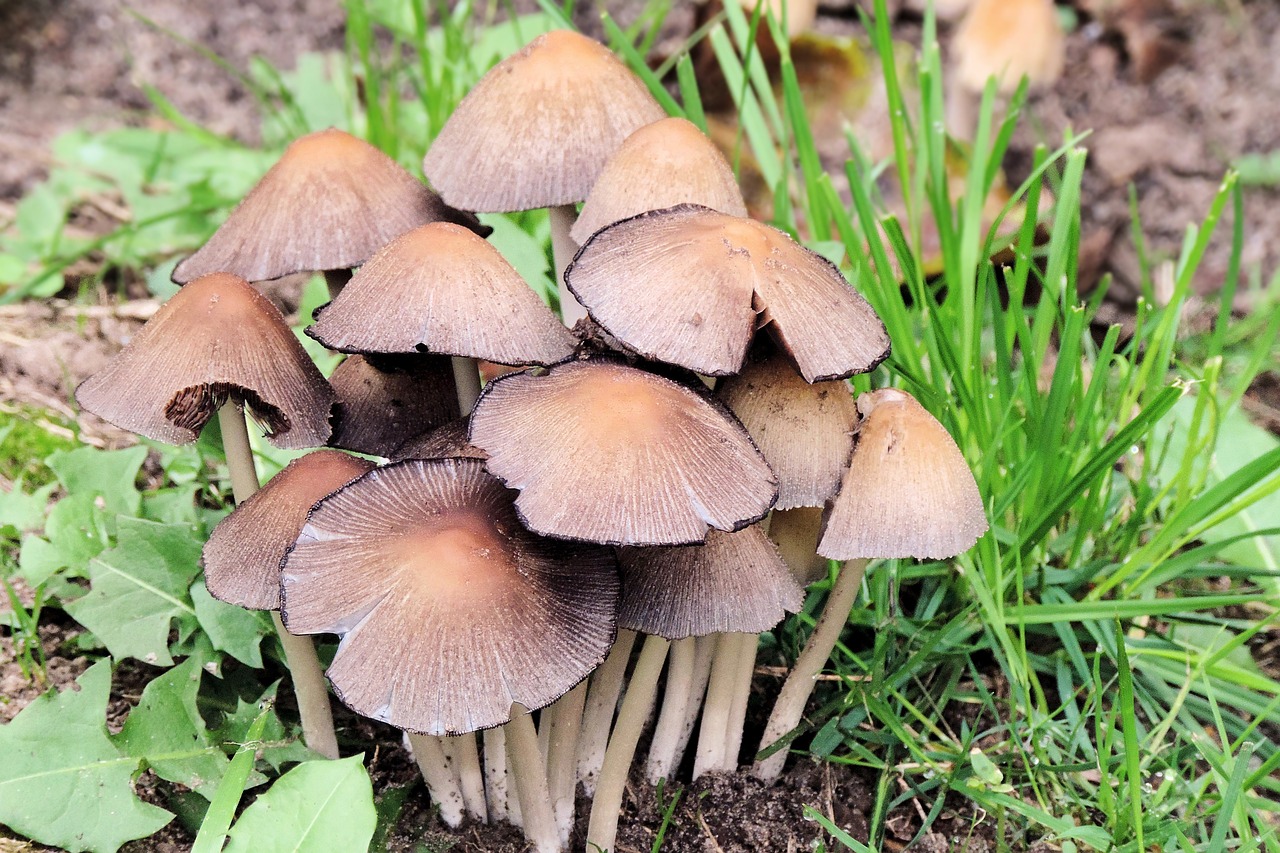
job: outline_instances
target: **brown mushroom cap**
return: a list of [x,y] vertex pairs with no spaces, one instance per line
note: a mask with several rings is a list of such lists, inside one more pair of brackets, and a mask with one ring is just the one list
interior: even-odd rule
[[1050,83],[1061,75],[1065,57],[1065,37],[1052,0],[975,0],[952,39],[952,47],[956,57],[956,76],[965,87],[976,92],[982,92],[989,77],[996,76],[1001,92],[1012,92],[1025,75],[1033,83]]
[[337,397],[331,446],[387,458],[409,438],[446,423],[457,417],[457,401],[454,376],[450,360],[444,356],[414,355],[376,358],[375,363],[361,355],[350,355],[334,370],[329,379]]
[[328,674],[336,693],[352,710],[403,729],[435,735],[465,732],[507,723],[513,701],[534,709],[547,705],[574,686],[602,661],[614,639],[619,585],[615,561],[608,549],[541,540],[521,527],[512,509],[510,493],[475,460],[409,460],[377,469],[317,504],[283,565],[283,619],[294,633],[336,632],[344,635]]
[[269,440],[279,448],[323,447],[330,435],[330,415],[335,395],[275,307],[244,280],[232,274],[218,273],[199,278],[176,293],[105,368],[78,386],[75,399],[85,409],[125,429],[171,445],[193,442],[207,422],[228,399],[244,404],[267,429]]
[[334,450],[318,450],[296,459],[273,477],[257,492],[239,505],[215,527],[203,549],[203,563],[208,590],[215,598],[250,609],[278,610],[280,606],[280,565],[288,549],[296,540],[306,520],[308,510],[319,500],[374,468],[374,463]]
[[853,431],[857,422],[857,409],[849,386],[842,379],[810,384],[798,375],[785,357],[775,354],[765,359],[750,363],[736,376],[726,378],[717,384],[716,394],[736,414],[779,479],[779,497],[775,509],[784,510],[799,507],[822,507],[836,492],[853,447]]
[[675,640],[721,632],[757,633],[771,629],[790,612],[797,612],[803,605],[804,595],[777,550],[757,523],[736,532],[709,531],[705,544],[697,545],[618,549],[624,587],[619,612],[619,627]]
[[471,215],[447,207],[438,196],[377,148],[341,130],[327,129],[296,139],[202,248],[174,268],[173,281],[183,283],[215,271],[233,272],[251,281],[264,281],[299,272],[347,269],[360,264],[393,238],[422,224],[440,220],[456,222],[486,234],[490,231]]
[[856,558],[899,558],[944,559],[969,549],[989,527],[975,479],[956,443],[942,425],[911,396],[897,389],[883,389],[859,396],[858,407],[863,416],[850,466],[828,515],[817,553],[840,561]]
[[488,72],[461,102],[425,155],[423,172],[448,203],[471,210],[505,212],[571,204],[585,200],[605,163],[631,132],[666,115],[639,78],[603,45],[571,31],[552,31],[540,36]]
[[688,387],[643,371],[602,360],[565,363],[538,377],[529,371],[493,380],[483,392],[471,417],[470,441],[490,454],[488,469],[520,494],[515,508],[530,529],[549,536],[624,545],[681,544],[703,541],[709,528],[736,530],[761,519],[776,499],[776,480],[745,432],[731,415]]
[[842,378],[872,369],[889,355],[889,340],[885,327],[866,300],[853,289],[834,265],[798,244],[782,232],[754,221],[687,204],[636,216],[600,230],[583,246],[565,273],[566,283],[596,322],[625,345],[646,357],[679,365],[706,375],[722,376],[739,372],[755,329],[763,327],[788,354],[808,382]]
[[493,246],[466,229],[447,223],[432,223],[408,232],[377,252],[352,278],[335,300],[317,311],[317,321],[306,333],[330,348],[346,352],[381,353],[431,352],[486,360],[506,364],[551,364],[571,357],[577,341]]
[[733,216],[747,216],[747,210],[733,171],[716,145],[693,123],[683,118],[669,117],[645,126],[628,136],[607,164],[594,185],[570,234],[580,246],[595,232],[608,225],[647,211],[669,208],[681,203],[695,203]]
[[469,416],[452,421],[409,440],[395,450],[393,456],[394,460],[417,459],[469,458],[483,460],[488,458],[485,452],[470,444],[468,440]]

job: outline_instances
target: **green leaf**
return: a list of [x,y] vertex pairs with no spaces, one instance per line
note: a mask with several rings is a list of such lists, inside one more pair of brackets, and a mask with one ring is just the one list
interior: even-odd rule
[[71,615],[100,639],[114,657],[133,657],[145,662],[166,666],[173,665],[167,641],[173,619],[197,619],[188,591],[199,570],[200,544],[190,525],[165,525],[139,519],[120,517],[117,546],[91,561],[89,571],[92,587],[90,593],[65,608]]
[[363,754],[336,761],[312,761],[300,765],[277,780],[273,786],[246,809],[231,831],[226,853],[272,853],[276,851],[323,850],[333,853],[363,853],[367,850],[376,825],[376,814],[369,777],[363,765]]
[[[20,555],[20,564],[29,583],[38,584],[53,574],[67,568],[71,574],[81,576],[86,572],[89,561],[102,552],[110,543],[106,513],[98,506],[99,498],[92,493],[72,495],[58,502],[50,511],[45,527],[45,544],[50,547],[31,545],[36,549],[29,558]],[[23,554],[28,545],[24,542]]]
[[23,487],[23,483],[20,478],[7,493],[0,490],[0,530],[7,536],[16,539],[29,532],[40,530],[44,525],[49,498],[57,484],[51,483],[28,494]]
[[160,778],[184,785],[211,800],[228,764],[228,759],[210,737],[196,704],[202,673],[198,659],[191,658],[148,683],[136,708],[130,713],[122,730],[113,740],[127,754],[144,760]]
[[205,631],[216,650],[228,654],[249,666],[260,669],[263,665],[260,645],[263,638],[274,631],[271,621],[263,611],[253,611],[219,601],[210,595],[203,580],[198,580],[190,589],[191,599],[201,628]]
[[[250,740],[260,740],[256,754],[278,772],[285,764],[297,763],[315,758],[316,754],[307,748],[299,736],[291,736],[275,711],[276,697],[279,681],[266,688],[265,692],[253,703],[238,698],[236,710],[226,716],[216,730],[217,737],[221,742],[238,744]],[[264,707],[270,708],[260,736],[251,735],[251,727]],[[250,780],[250,787],[265,782],[265,777],[255,774]]]
[[107,510],[128,515],[137,515],[141,505],[141,496],[136,486],[137,476],[148,451],[143,445],[115,451],[104,451],[85,445],[70,451],[61,451],[51,455],[46,461],[70,495],[93,494],[101,497]]
[[248,785],[253,768],[255,752],[265,730],[271,710],[271,704],[265,704],[249,726],[245,742],[241,743],[210,804],[193,845],[192,853],[218,853],[222,848],[242,795]]
[[169,822],[172,816],[162,809],[142,802],[133,794],[131,779],[139,764],[138,758],[121,754],[109,739],[105,726],[106,708],[110,690],[110,664],[104,661],[94,665],[76,681],[80,689],[42,695],[0,731],[0,823],[33,840],[73,851],[115,851],[126,841],[150,835]]

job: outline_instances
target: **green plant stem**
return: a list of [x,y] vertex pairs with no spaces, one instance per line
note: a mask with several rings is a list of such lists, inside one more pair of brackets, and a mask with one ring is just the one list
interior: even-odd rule
[[[326,683],[312,639],[291,634],[285,628],[278,611],[272,611],[272,619],[283,648],[286,665],[290,672],[298,704],[304,739],[308,747],[327,758],[338,759],[339,752]],[[233,494],[237,505],[250,497],[260,488],[254,463],[244,413],[236,403],[228,402],[219,408],[218,415],[224,449],[231,475]]]
[[[783,685],[770,716],[761,740],[760,750],[765,749],[799,725],[807,702],[813,691],[816,678],[827,662],[847,621],[868,563],[867,559],[854,559],[844,563],[830,592],[826,604],[813,632]],[[752,768],[753,774],[765,781],[775,781],[782,772],[788,753],[788,749],[779,749],[767,758],[757,761]]]
[[446,759],[451,762],[457,775],[465,810],[472,819],[486,824],[489,820],[484,788],[484,779],[480,764],[475,733],[469,733],[461,735],[442,738],[442,746]]
[[539,853],[557,853],[562,849],[551,803],[543,761],[538,747],[536,730],[528,710],[516,703],[512,706],[510,722],[504,727],[509,767],[519,800],[526,838]]
[[547,765],[548,781],[555,816],[562,843],[567,844],[574,820],[577,779],[577,749],[587,692],[587,682],[585,679],[553,704],[550,725]]
[[626,782],[639,738],[654,701],[657,685],[668,651],[669,641],[659,637],[648,636],[641,650],[607,747],[591,810],[587,836],[587,849],[614,850],[618,822]]
[[461,416],[467,416],[471,411],[481,391],[481,381],[476,359],[455,356],[450,359],[454,375],[457,399]]
[[694,672],[696,639],[689,637],[673,641],[670,646],[667,678],[660,713],[654,732],[646,768],[647,779],[653,784],[664,778],[670,779],[675,771],[677,750],[680,745],[680,737],[687,707],[691,700]]
[[465,807],[460,782],[444,750],[442,738],[430,735],[406,733],[414,758],[427,785],[430,796],[439,806],[441,820],[450,827],[458,827],[463,819]]
[[572,293],[568,290],[564,277],[565,271],[579,248],[570,235],[570,231],[577,218],[576,205],[570,204],[547,209],[549,214],[555,279],[557,284],[562,320],[567,327],[572,328],[577,321],[587,316],[587,312]]
[[593,795],[603,760],[615,711],[636,636],[635,632],[622,629],[605,661],[591,677],[580,735],[578,755],[578,777],[589,796]]

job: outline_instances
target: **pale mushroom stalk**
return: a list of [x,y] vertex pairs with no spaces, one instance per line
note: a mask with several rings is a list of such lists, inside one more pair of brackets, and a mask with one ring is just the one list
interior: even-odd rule
[[510,811],[506,760],[505,731],[501,726],[483,731],[485,790],[489,814],[492,821],[499,822],[510,819],[512,823],[519,824]]
[[554,273],[557,285],[562,319],[567,327],[572,328],[577,321],[586,317],[587,313],[585,309],[573,294],[569,291],[565,282],[564,273],[579,248],[569,233],[577,218],[577,211],[574,204],[555,206],[548,208],[554,266]]
[[741,747],[751,686],[755,670],[756,656],[758,649],[759,635],[743,633],[735,636],[738,644],[736,667],[732,675],[733,680],[730,710],[726,726],[723,770],[730,771],[736,769],[738,757]]
[[459,827],[464,817],[465,803],[458,776],[454,772],[444,751],[442,738],[429,735],[406,733],[412,752],[427,785],[430,797],[439,806],[441,820],[450,827]]
[[544,768],[538,748],[536,731],[528,710],[517,704],[511,708],[511,721],[504,726],[509,768],[519,800],[525,835],[539,853],[556,853],[563,849],[555,822]]
[[713,656],[717,638],[713,635],[699,637],[695,638],[693,675],[690,684],[689,696],[674,753],[671,757],[671,765],[672,771],[680,765],[702,709],[710,675]]
[[469,414],[481,392],[481,381],[476,358],[471,358],[454,356],[451,360],[457,393],[460,415],[465,417]]
[[589,796],[594,793],[606,750],[610,730],[636,635],[634,631],[621,629],[613,646],[601,667],[591,676],[578,749],[578,776]]
[[[817,678],[830,656],[847,621],[869,560],[859,558],[846,561],[842,566],[814,630],[781,689],[761,739],[760,750],[765,749],[799,725],[807,702],[814,689]],[[756,761],[752,769],[754,775],[765,781],[774,781],[781,773],[789,751],[783,747],[764,759]]]
[[634,670],[605,754],[592,806],[587,836],[587,849],[614,851],[618,820],[628,773],[642,729],[654,702],[657,685],[668,651],[669,640],[651,635],[646,638]]
[[486,805],[483,774],[481,769],[475,733],[468,733],[461,735],[442,738],[442,745],[446,759],[452,763],[458,781],[466,813],[473,819],[482,823],[488,823],[488,811]]
[[574,820],[577,779],[577,747],[587,692],[587,682],[585,680],[543,712],[551,714],[548,746],[547,769],[549,787],[558,828],[562,842],[567,844]]
[[686,712],[692,700],[696,655],[696,639],[692,637],[672,641],[669,652],[668,672],[661,708],[654,732],[646,768],[646,777],[653,784],[664,778],[670,779],[675,771]]
[[725,769],[726,732],[732,703],[734,674],[737,670],[739,643],[734,633],[722,633],[717,637],[704,705],[693,774],[694,780],[706,773]]
[[[327,758],[338,759],[339,752],[324,675],[312,639],[293,635],[285,629],[278,610],[272,610],[272,618],[285,654],[286,665],[290,672],[298,704],[304,739],[308,747]],[[232,482],[233,495],[238,505],[258,491],[260,485],[250,446],[246,420],[242,408],[229,400],[218,409],[218,418]]]

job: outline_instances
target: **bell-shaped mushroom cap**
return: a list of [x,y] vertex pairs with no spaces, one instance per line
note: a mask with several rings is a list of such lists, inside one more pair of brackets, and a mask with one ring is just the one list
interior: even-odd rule
[[715,393],[736,415],[753,439],[779,480],[779,497],[775,509],[784,510],[799,507],[822,507],[836,492],[853,447],[853,431],[857,422],[857,409],[849,386],[842,379],[807,384],[782,355],[774,354],[766,359],[748,364],[739,375],[720,380]]
[[347,352],[380,353],[430,352],[481,359],[509,365],[550,364],[570,358],[577,341],[493,246],[466,229],[446,223],[434,223],[409,231],[382,249],[355,274],[335,300],[317,311],[317,321],[306,332],[329,348]]
[[425,223],[441,220],[456,222],[486,234],[490,231],[472,215],[448,208],[438,196],[379,149],[341,130],[328,129],[296,139],[202,248],[177,266],[173,274],[174,281],[184,283],[211,272],[230,271],[251,281],[264,281],[299,272],[347,269],[363,263],[379,248],[401,234]]
[[703,545],[619,549],[623,588],[619,617],[619,627],[675,640],[721,632],[757,633],[771,629],[782,620],[787,612],[797,612],[803,605],[804,595],[774,546],[757,523],[734,533],[710,531]]
[[470,441],[489,454],[488,470],[521,493],[515,504],[518,514],[530,529],[549,536],[623,545],[684,544],[703,541],[709,528],[734,531],[761,519],[776,499],[776,480],[745,432],[732,416],[698,393],[671,380],[607,361],[582,361],[555,366],[544,377],[527,372],[494,379],[481,394],[471,418]]
[[641,81],[603,45],[571,31],[553,31],[540,36],[490,70],[464,98],[446,123],[424,158],[424,173],[448,203],[473,211],[509,212],[583,202],[606,163],[629,133],[666,115]]
[[631,134],[608,162],[593,187],[571,232],[572,239],[580,245],[601,228],[650,210],[665,209],[683,203],[693,203],[734,216],[746,216],[747,212],[741,191],[731,168],[718,148],[695,124],[683,118],[669,117],[645,126]]
[[817,553],[838,560],[861,558],[902,558],[941,559],[955,556],[970,548],[989,526],[973,475],[955,442],[943,426],[912,397],[899,389],[881,389],[858,397],[861,422],[851,463],[826,521]]
[[215,598],[250,609],[276,610],[280,608],[280,565],[287,551],[297,539],[311,507],[319,500],[374,468],[375,463],[333,450],[317,450],[293,461],[273,477],[257,492],[238,506],[215,527],[203,549],[203,563],[208,590]]
[[77,387],[76,399],[83,408],[127,430],[169,444],[186,444],[196,439],[205,424],[228,399],[245,404],[267,430],[269,440],[278,448],[322,447],[329,439],[334,392],[310,359],[276,307],[240,277],[217,272],[194,281],[173,296],[106,367]]
[[465,458],[485,460],[489,457],[484,451],[469,443],[468,437],[469,417],[464,417],[452,421],[407,441],[394,452],[393,457],[397,461],[407,459],[432,459]]
[[956,74],[961,83],[971,91],[982,92],[989,77],[996,76],[1001,92],[1011,92],[1025,75],[1033,83],[1051,83],[1061,75],[1065,56],[1065,37],[1052,0],[976,0],[962,21],[951,43],[956,59]]
[[351,355],[332,372],[329,380],[337,397],[331,446],[388,458],[405,441],[457,418],[457,400],[453,370],[448,357],[428,355],[383,356],[372,362],[361,355]]
[[539,539],[518,524],[509,493],[474,460],[408,460],[377,469],[317,504],[283,565],[283,620],[294,633],[336,632],[344,636],[327,674],[342,701],[360,714],[411,731],[437,735],[466,732],[506,723],[513,701],[534,709],[547,705],[573,687],[603,660],[615,637],[619,583],[615,561],[608,549]]
[[866,300],[852,289],[836,267],[770,226],[691,205],[642,214],[599,230],[579,252],[565,273],[567,284],[597,323],[629,348],[646,357],[679,365],[706,375],[725,376],[739,371],[756,328],[765,327],[810,382],[844,377],[871,370],[889,355],[889,340],[885,327]]

